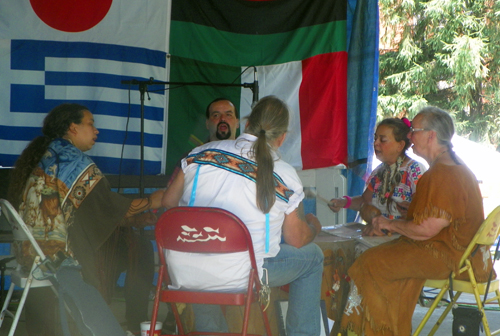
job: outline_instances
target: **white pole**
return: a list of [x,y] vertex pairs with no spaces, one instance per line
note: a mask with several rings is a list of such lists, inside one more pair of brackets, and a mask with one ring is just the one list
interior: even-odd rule
[[[171,14],[172,0],[167,0],[167,11],[166,34],[166,44],[165,42],[166,59],[165,80],[166,82],[170,81],[170,46]],[[168,127],[168,117],[169,95],[170,90],[166,90],[165,95],[164,123],[163,132],[163,142],[162,146],[163,150],[162,152],[161,171],[164,175],[166,168],[167,147]]]

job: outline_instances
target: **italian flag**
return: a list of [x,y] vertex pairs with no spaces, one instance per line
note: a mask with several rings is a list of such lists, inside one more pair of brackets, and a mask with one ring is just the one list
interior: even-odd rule
[[[346,0],[295,0],[279,1],[215,0],[173,0],[170,39],[170,82],[182,83],[193,82],[228,84],[252,83],[257,77],[259,84],[259,97],[274,95],[286,101],[292,113],[290,126],[286,141],[280,149],[283,159],[298,169],[322,168],[347,163],[347,83],[346,18]],[[234,102],[240,111],[240,132],[244,129],[245,122],[244,117],[250,113],[252,101],[252,91],[248,88],[237,86],[179,85],[169,86],[168,124],[167,173],[173,170],[175,163],[191,148],[207,140],[207,131],[205,127],[205,110],[209,102],[218,97],[226,97]]]

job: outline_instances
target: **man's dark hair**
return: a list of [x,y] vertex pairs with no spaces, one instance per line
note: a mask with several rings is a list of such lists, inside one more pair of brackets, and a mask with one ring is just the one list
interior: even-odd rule
[[238,110],[236,106],[231,100],[224,97],[219,97],[210,102],[207,106],[206,111],[206,119],[209,119],[210,116],[209,109],[212,104],[219,101],[227,101],[231,102],[231,105],[232,103],[235,109],[235,112],[236,118],[239,118],[238,114]]

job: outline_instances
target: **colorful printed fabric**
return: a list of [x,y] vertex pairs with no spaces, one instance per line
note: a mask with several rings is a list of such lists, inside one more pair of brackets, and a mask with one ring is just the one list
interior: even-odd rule
[[[42,249],[49,256],[53,255],[59,251],[64,251],[72,255],[67,247],[68,235],[68,228],[74,222],[74,213],[96,185],[104,176],[90,158],[65,139],[56,139],[49,146],[47,151],[38,165],[28,179],[23,196],[23,200],[19,208],[19,214],[30,228],[34,237],[39,243]],[[23,246],[21,256],[30,258],[29,246]]]
[[400,184],[395,187],[392,198],[394,202],[391,202],[389,211],[386,204],[382,204],[378,197],[378,191],[382,184],[382,182],[379,176],[379,171],[383,168],[383,164],[376,167],[371,173],[367,183],[367,189],[373,191],[372,204],[378,208],[382,213],[382,215],[390,219],[397,219],[402,217],[396,206],[396,202],[411,202],[414,194],[416,191],[416,186],[421,176],[425,173],[426,169],[422,163],[411,159],[406,165],[400,168],[401,176],[402,176]]

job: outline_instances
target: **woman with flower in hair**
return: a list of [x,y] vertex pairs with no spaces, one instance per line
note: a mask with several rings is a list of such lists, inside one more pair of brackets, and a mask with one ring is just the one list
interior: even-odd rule
[[[411,125],[408,119],[388,118],[380,122],[374,135],[374,150],[376,156],[382,163],[374,169],[367,181],[366,188],[362,195],[352,197],[346,196],[330,200],[329,206],[332,211],[337,212],[342,208],[346,208],[357,211],[361,211],[362,218],[370,225],[372,218],[381,214],[390,219],[405,218],[408,207],[416,190],[417,182],[426,170],[425,166],[421,163],[406,156],[406,150],[410,147],[411,143],[408,137]],[[368,226],[364,234],[371,234],[371,227]]]
[[[451,140],[454,134],[454,124],[450,115],[441,109],[430,106],[422,109],[413,119],[410,135],[413,152],[423,158],[429,165],[427,172],[422,176],[405,219],[389,219],[383,216],[373,217],[372,230],[374,235],[384,235],[384,231],[400,234],[399,238],[371,248],[361,254],[348,270],[350,282],[350,290],[341,323],[341,331],[343,335],[375,336],[412,335],[412,317],[420,294],[426,280],[431,279],[441,280],[448,279],[451,273],[455,273],[460,281],[468,278],[467,272],[458,273],[461,258],[484,220],[483,200],[476,177],[453,150]],[[478,245],[469,259],[478,283],[487,281],[492,273],[492,259],[488,246]],[[493,278],[497,277],[493,271]]]

